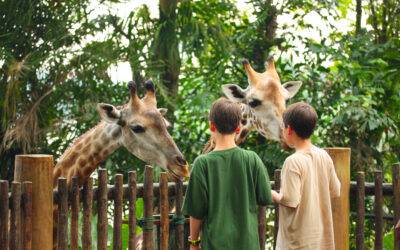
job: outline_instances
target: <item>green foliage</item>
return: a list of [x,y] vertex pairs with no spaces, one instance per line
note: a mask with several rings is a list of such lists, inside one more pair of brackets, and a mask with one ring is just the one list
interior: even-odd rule
[[[140,85],[146,78],[153,78],[156,83],[159,107],[168,106],[174,125],[170,133],[189,162],[193,162],[208,139],[208,111],[212,101],[221,96],[221,84],[236,83],[245,88],[248,83],[239,60],[246,58],[261,72],[267,55],[275,54],[277,69],[282,81],[301,80],[303,85],[299,93],[288,104],[298,101],[306,101],[314,106],[319,116],[319,123],[312,140],[320,147],[343,146],[352,148],[352,170],[365,170],[369,181],[373,169],[383,169],[385,181],[391,181],[390,165],[400,160],[400,110],[400,42],[398,34],[400,28],[399,3],[389,0],[379,5],[371,1],[362,6],[367,23],[357,35],[338,26],[354,12],[354,1],[345,0],[313,1],[305,0],[287,1],[248,1],[251,10],[245,11],[238,8],[234,1],[217,1],[183,0],[171,5],[175,13],[163,12],[155,18],[146,4],[130,10],[125,17],[113,9],[121,1],[35,1],[7,0],[0,2],[0,139],[0,178],[12,179],[14,155],[21,153],[43,153],[54,154],[56,161],[74,139],[98,123],[99,117],[95,109],[96,103],[103,102],[119,105],[129,100],[125,82],[114,82],[109,69],[122,62],[129,65],[131,73],[123,79],[133,78]],[[281,150],[278,144],[267,141],[253,132],[242,146],[257,152],[265,163],[271,176],[274,170],[281,166],[288,153]],[[143,163],[124,149],[119,149],[101,165],[114,174],[136,170],[141,181]],[[179,78],[173,92],[166,83],[168,73]],[[307,19],[311,14],[321,19],[316,23]],[[302,34],[306,31],[314,31],[312,38]],[[279,23],[287,18],[292,19],[290,24]]]

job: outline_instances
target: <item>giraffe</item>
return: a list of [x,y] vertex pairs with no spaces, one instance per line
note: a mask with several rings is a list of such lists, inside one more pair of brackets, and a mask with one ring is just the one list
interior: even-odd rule
[[179,178],[189,176],[188,164],[177,147],[167,130],[169,123],[163,116],[167,111],[165,108],[157,109],[157,104],[154,85],[151,80],[145,81],[146,95],[141,99],[138,97],[136,84],[132,81],[128,83],[130,98],[129,102],[120,107],[116,107],[110,104],[101,103],[97,105],[97,109],[100,115],[102,121],[93,128],[74,141],[71,147],[66,150],[56,165],[53,172],[54,184],[55,188],[59,176],[66,177],[69,184],[73,176],[78,176],[80,185],[94,172],[98,165],[108,157],[113,152],[120,147],[123,146],[131,153],[147,163],[157,165],[165,169],[172,177]]
[[[281,133],[283,125],[282,116],[285,109],[285,102],[296,94],[302,85],[301,81],[289,81],[282,85],[280,79],[276,70],[273,57],[272,56],[267,59],[265,72],[261,73],[256,72],[251,66],[248,60],[243,60],[243,64],[249,83],[248,87],[244,89],[235,84],[227,84],[222,86],[222,90],[227,98],[240,104],[242,113],[241,128],[241,132],[236,136],[235,140],[237,145],[241,144],[246,138],[250,131],[255,130],[267,139],[280,142],[285,145],[281,137]],[[212,138],[210,138],[203,151],[205,153],[211,151],[215,146]]]
[[[163,108],[157,108],[157,104],[154,85],[151,80],[145,81],[146,95],[141,99],[138,97],[136,84],[132,81],[128,83],[130,98],[129,102],[120,107],[116,107],[110,104],[100,103],[96,106],[102,121],[78,138],[72,144],[64,153],[60,158],[55,167],[53,172],[54,188],[57,188],[57,181],[59,177],[66,177],[69,186],[73,176],[79,176],[79,184],[82,185],[85,181],[97,167],[104,160],[113,152],[121,146],[125,147],[128,151],[142,160],[148,163],[157,165],[168,171],[173,180],[180,179],[189,176],[188,164],[182,155],[169,133],[167,129],[170,125],[168,121],[164,118],[167,110]],[[53,211],[53,218],[54,222],[53,231],[54,250],[57,246],[57,218],[58,210],[56,206]]]

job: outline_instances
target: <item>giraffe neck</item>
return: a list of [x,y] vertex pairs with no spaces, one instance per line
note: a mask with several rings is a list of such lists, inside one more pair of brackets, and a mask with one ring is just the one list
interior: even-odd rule
[[57,180],[60,176],[67,178],[68,184],[71,180],[73,176],[78,176],[81,183],[90,176],[92,172],[94,172],[98,165],[102,162],[113,152],[119,147],[120,147],[119,138],[122,132],[120,126],[103,122],[101,122],[95,127],[87,132],[76,140],[73,144],[63,155],[58,162],[53,173],[55,185]]

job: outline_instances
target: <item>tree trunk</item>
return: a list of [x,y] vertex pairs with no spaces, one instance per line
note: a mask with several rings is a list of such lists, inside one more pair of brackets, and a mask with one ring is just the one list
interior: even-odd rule
[[256,69],[262,72],[264,69],[264,64],[269,55],[271,47],[277,45],[276,37],[277,23],[277,19],[278,11],[271,0],[266,0],[263,6],[263,12],[267,13],[267,17],[264,18],[263,22],[260,22],[257,28],[258,33],[259,37],[255,39],[257,41],[253,45],[253,53],[251,57],[255,60]]
[[362,0],[357,0],[356,3],[356,35],[359,35],[361,30],[361,26],[362,10]]
[[154,60],[160,74],[160,82],[165,89],[167,109],[169,109],[168,118],[172,124],[174,117],[173,112],[175,108],[174,105],[178,90],[178,84],[181,62],[178,45],[179,45],[177,33],[177,0],[160,0],[159,4],[160,14],[158,27],[159,27],[154,44]]
[[387,32],[388,24],[388,14],[389,4],[388,0],[383,0],[382,11],[382,28],[380,40],[380,43],[386,43],[388,39],[387,40],[388,36]]
[[374,0],[370,0],[370,7],[372,19],[372,25],[374,30],[375,36],[375,41],[378,42],[379,40],[379,36],[380,32],[379,32],[377,16],[375,11]]

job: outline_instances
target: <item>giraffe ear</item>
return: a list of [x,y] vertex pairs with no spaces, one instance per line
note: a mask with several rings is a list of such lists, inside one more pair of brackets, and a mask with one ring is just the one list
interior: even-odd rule
[[117,108],[112,105],[103,103],[100,103],[97,105],[97,109],[100,115],[101,119],[109,123],[118,123],[121,117],[121,113]]
[[165,116],[168,111],[168,109],[164,108],[158,108],[158,111],[162,114],[160,115]]
[[235,84],[226,84],[222,86],[222,90],[223,92],[229,100],[237,102],[244,102],[246,94],[245,90],[242,89],[242,88]]
[[302,82],[300,81],[290,81],[285,83],[282,86],[284,90],[285,94],[284,93],[285,97],[286,100],[291,98],[296,95],[300,88],[302,84]]

